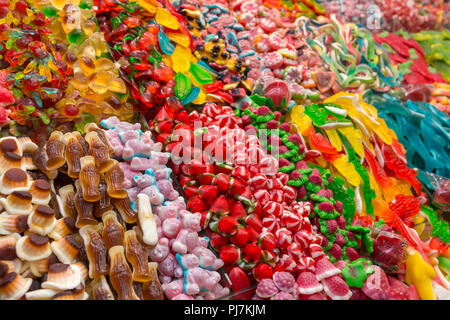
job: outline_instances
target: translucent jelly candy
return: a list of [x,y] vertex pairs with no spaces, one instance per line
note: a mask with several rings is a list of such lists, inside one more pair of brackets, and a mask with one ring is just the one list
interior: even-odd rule
[[155,19],[157,23],[163,26],[173,30],[176,30],[180,28],[180,25],[177,19],[167,10],[160,7],[158,7],[156,13]]

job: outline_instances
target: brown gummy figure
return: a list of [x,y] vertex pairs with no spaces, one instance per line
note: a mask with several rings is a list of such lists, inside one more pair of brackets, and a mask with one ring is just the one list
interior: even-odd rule
[[80,179],[79,179],[81,187],[83,194],[83,200],[90,202],[94,202],[100,200],[101,195],[98,189],[98,186],[100,182],[100,175],[96,167],[94,157],[90,156],[85,156],[80,159],[81,166],[80,175]]
[[89,146],[89,154],[93,157],[98,168],[99,173],[103,173],[110,168],[113,164],[112,158],[111,160],[108,146],[102,142],[98,135],[96,131],[92,131],[86,134],[85,139]]
[[48,158],[46,162],[46,166],[48,170],[55,170],[59,168],[64,165],[65,161],[64,153],[65,147],[63,140],[63,133],[59,131],[53,131],[48,140],[45,147]]
[[120,198],[120,199],[128,197],[127,191],[123,188],[124,178],[124,174],[122,170],[119,165],[119,163],[117,160],[113,160],[113,166],[108,169],[105,173],[105,179],[107,184],[108,190],[107,188],[108,195],[112,198]]
[[78,178],[80,173],[81,168],[80,159],[85,155],[83,149],[76,136],[73,132],[70,132],[63,135],[64,139],[63,140],[66,146],[65,153],[66,160],[68,169],[67,171],[67,175],[72,178]]
[[102,216],[103,226],[102,237],[109,251],[111,247],[119,245],[123,245],[124,241],[124,229],[117,219],[117,214],[113,211],[109,211]]
[[153,262],[149,262],[148,265],[150,272],[151,276],[151,280],[147,282],[144,283],[142,287],[143,296],[144,300],[164,300],[164,292],[159,280],[157,272],[157,263]]
[[98,188],[101,195],[101,197],[99,201],[95,202],[95,208],[94,213],[95,217],[100,218],[104,215],[103,214],[113,209],[113,206],[112,206],[110,197],[107,192],[107,187],[106,183],[103,181],[99,184]]
[[83,196],[80,185],[80,180],[76,180],[75,182],[77,189],[75,196],[75,200],[74,202],[77,213],[76,226],[78,229],[86,225],[96,225],[98,222],[93,215],[94,207],[94,203],[86,201]]
[[123,220],[124,221],[128,224],[136,223],[138,218],[137,212],[134,211],[131,207],[130,201],[128,197],[122,199],[118,199],[112,198],[111,201],[121,216]]
[[139,300],[139,298],[134,291],[133,287],[132,274],[131,270],[125,258],[123,246],[114,246],[109,250],[110,264],[110,270],[109,275],[111,283],[118,296],[118,300]]
[[107,256],[107,252],[108,250],[105,243],[99,233],[103,227],[101,222],[96,226],[90,226],[90,225],[82,227],[79,232],[84,242],[85,248],[89,263],[89,277],[92,279],[108,273]]
[[125,232],[125,243],[126,255],[127,259],[133,268],[133,280],[137,282],[146,282],[150,280],[151,276],[148,265],[148,258],[146,250],[144,246],[139,241],[136,234],[134,230],[129,230]]

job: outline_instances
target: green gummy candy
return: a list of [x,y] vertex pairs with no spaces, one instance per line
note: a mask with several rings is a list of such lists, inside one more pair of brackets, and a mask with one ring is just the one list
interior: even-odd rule
[[342,271],[342,275],[348,286],[353,287],[362,288],[367,277],[367,275],[362,264],[356,263],[358,264],[348,263],[347,264]]
[[182,73],[177,73],[174,78],[176,82],[174,89],[175,95],[181,100],[185,99],[189,93],[191,89],[191,82],[189,78],[185,75]]
[[208,84],[213,82],[213,79],[210,73],[205,69],[197,65],[198,64],[191,63],[190,68],[189,70],[196,80],[201,84]]

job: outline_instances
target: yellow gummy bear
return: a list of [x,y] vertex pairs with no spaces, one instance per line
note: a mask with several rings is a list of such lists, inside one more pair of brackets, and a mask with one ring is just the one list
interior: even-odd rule
[[155,19],[157,23],[170,29],[175,30],[179,29],[180,26],[178,20],[167,10],[160,7],[158,7],[156,13]]
[[426,263],[422,257],[416,250],[410,249],[408,251],[408,255],[405,262],[406,266],[406,270],[405,279],[409,285],[413,284],[417,290],[419,297],[423,300],[436,300],[436,296],[434,292],[432,283],[432,279],[436,277],[436,273],[434,269],[427,263]]
[[190,67],[190,60],[191,52],[190,50],[183,47],[177,45],[171,56],[172,62],[172,68],[175,72],[179,72],[184,73],[188,71]]

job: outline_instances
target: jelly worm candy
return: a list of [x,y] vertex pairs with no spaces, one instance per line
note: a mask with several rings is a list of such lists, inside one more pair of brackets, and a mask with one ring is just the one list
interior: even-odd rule
[[111,283],[118,296],[118,300],[139,300],[139,298],[134,291],[132,282],[133,282],[131,270],[125,258],[123,246],[113,246],[109,251],[110,264],[110,268],[109,275]]
[[141,229],[143,233],[143,240],[145,244],[150,245],[156,245],[158,240],[158,236],[156,227],[156,223],[152,211],[150,201],[148,196],[144,194],[139,194],[137,197],[137,203],[139,224]]
[[112,210],[105,213],[102,217],[103,224],[102,237],[105,243],[108,250],[112,247],[118,245],[122,245],[124,240],[124,229],[117,219],[117,214]]
[[124,174],[122,170],[119,165],[119,162],[116,160],[111,160],[113,164],[105,173],[105,178],[107,185],[107,191],[108,195],[112,198],[126,198],[128,195],[127,191],[123,188],[124,180]]
[[146,282],[150,280],[151,276],[150,271],[148,265],[148,258],[146,249],[138,239],[135,230],[129,230],[125,232],[125,245],[126,255],[127,259],[133,268],[133,280],[137,282]]
[[83,240],[85,248],[89,263],[89,277],[92,279],[108,273],[107,256],[107,248],[99,232],[102,230],[104,224],[100,223],[95,226],[89,225],[80,228],[79,232]]
[[98,189],[98,186],[100,182],[100,176],[95,163],[94,157],[90,156],[85,156],[80,159],[81,166],[80,175],[80,183],[83,194],[84,201],[93,202],[100,200],[101,195]]

